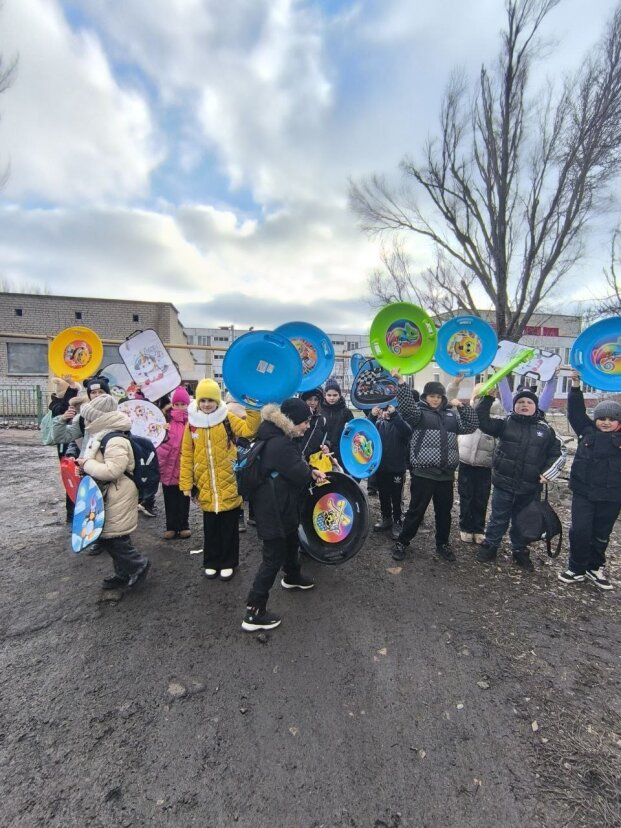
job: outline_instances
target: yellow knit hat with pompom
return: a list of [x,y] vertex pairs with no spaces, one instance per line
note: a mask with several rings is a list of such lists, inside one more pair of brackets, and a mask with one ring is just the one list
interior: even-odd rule
[[199,382],[196,388],[194,397],[197,401],[201,399],[208,399],[216,401],[219,405],[221,401],[221,390],[218,384],[213,379],[205,378]]

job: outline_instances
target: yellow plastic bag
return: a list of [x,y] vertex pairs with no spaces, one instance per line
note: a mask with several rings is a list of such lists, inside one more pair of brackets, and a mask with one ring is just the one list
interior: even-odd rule
[[326,454],[320,451],[309,456],[308,462],[311,467],[323,472],[328,472],[332,471],[332,462],[330,457]]

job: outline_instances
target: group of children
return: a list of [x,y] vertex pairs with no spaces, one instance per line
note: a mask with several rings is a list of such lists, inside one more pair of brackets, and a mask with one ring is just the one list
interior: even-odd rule
[[[324,386],[256,411],[225,404],[218,383],[206,378],[197,384],[194,401],[182,386],[161,407],[167,419],[167,436],[157,450],[166,516],[165,540],[190,537],[189,504],[193,498],[203,512],[203,567],[206,578],[230,581],[239,565],[239,535],[242,500],[238,492],[234,467],[241,442],[260,441],[260,482],[250,498],[258,535],[263,542],[262,561],[250,588],[242,628],[248,631],[274,628],[281,619],[267,610],[268,595],[281,568],[285,572],[280,585],[286,589],[310,590],[315,584],[301,572],[298,543],[299,505],[304,488],[326,476],[307,462],[318,454],[328,455],[338,468],[340,435],[351,416],[338,383],[332,378]],[[435,543],[438,556],[450,562],[456,557],[449,543],[455,474],[458,469],[461,540],[477,544],[476,561],[489,562],[496,558],[501,540],[509,527],[513,561],[524,570],[533,570],[527,543],[521,535],[515,518],[526,505],[539,498],[542,485],[557,478],[565,462],[565,448],[545,419],[536,394],[528,388],[519,389],[512,399],[512,411],[504,418],[493,396],[475,397],[467,405],[458,400],[459,377],[448,392],[440,382],[427,382],[419,398],[395,369],[398,405],[368,412],[382,439],[382,460],[376,478],[381,514],[376,531],[390,530],[393,538],[392,558],[402,562],[432,500],[435,514]],[[93,377],[81,388],[67,378],[58,382],[50,406],[60,455],[73,443],[78,465],[105,489],[106,520],[97,551],[107,549],[113,559],[114,573],[103,582],[104,588],[133,587],[145,577],[150,562],[135,549],[130,536],[137,526],[138,492],[131,479],[134,460],[127,434],[131,428],[129,418],[119,411],[103,377]],[[595,407],[593,421],[587,416],[577,373],[573,378],[568,404],[570,422],[580,439],[569,482],[573,493],[569,565],[559,577],[565,584],[588,579],[603,589],[612,588],[603,570],[608,539],[621,508],[621,404],[604,400]],[[410,504],[402,517],[403,484],[407,468],[410,472]],[[486,526],[486,513],[492,485],[491,514]]]

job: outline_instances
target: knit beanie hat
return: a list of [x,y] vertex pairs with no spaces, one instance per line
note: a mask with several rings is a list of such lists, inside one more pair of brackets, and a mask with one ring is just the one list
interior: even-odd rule
[[83,383],[88,396],[90,400],[92,391],[101,389],[106,394],[110,394],[109,382],[104,376],[95,376],[88,379]]
[[538,409],[539,401],[538,396],[532,391],[528,389],[524,389],[519,391],[514,395],[513,402],[513,409],[515,409],[515,406],[518,401],[523,398],[526,398],[532,401]]
[[443,397],[446,396],[446,388],[442,383],[434,381],[425,383],[421,397],[424,399],[428,395],[438,395]]
[[188,405],[190,401],[190,397],[187,391],[184,387],[180,386],[173,391],[171,401],[172,404],[178,403],[182,403]]
[[323,392],[321,388],[315,388],[305,391],[300,394],[300,399],[305,400],[305,401],[314,396],[318,398],[320,402],[323,402],[324,398]]
[[296,425],[300,424],[305,421],[310,419],[312,415],[311,409],[305,401],[295,397],[284,400],[280,407],[282,414],[283,414]]
[[594,420],[608,418],[615,420],[621,423],[621,404],[618,403],[612,400],[603,400],[596,405],[593,410],[593,416]]
[[87,424],[95,420],[103,414],[117,410],[117,402],[109,395],[105,394],[96,397],[83,406],[81,410],[81,415]]
[[218,384],[213,379],[205,378],[198,383],[195,392],[195,398],[197,401],[201,399],[209,399],[215,401],[220,405],[221,399],[221,390]]
[[324,389],[324,393],[325,393],[331,390],[337,391],[342,396],[342,391],[340,386],[338,382],[335,378],[330,378],[325,382]]

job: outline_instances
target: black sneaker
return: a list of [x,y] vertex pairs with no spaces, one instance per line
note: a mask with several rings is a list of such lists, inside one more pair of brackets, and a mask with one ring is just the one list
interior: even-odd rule
[[155,518],[157,515],[156,509],[154,506],[148,507],[141,503],[138,503],[138,510],[142,512],[145,516]]
[[612,590],[613,586],[606,576],[603,567],[596,570],[585,570],[585,577],[601,589],[606,590]]
[[145,578],[150,567],[150,561],[146,559],[146,561],[142,568],[132,575],[130,577],[127,583],[128,587],[134,588],[144,581]]
[[513,563],[522,569],[526,572],[534,572],[534,566],[530,558],[528,550],[524,549],[512,550]]
[[391,553],[393,560],[399,561],[403,561],[406,556],[406,545],[398,541],[393,545]]
[[281,581],[281,586],[285,589],[293,589],[308,590],[313,588],[315,584],[311,579],[307,578],[300,573],[296,575],[285,575]]
[[402,521],[398,520],[393,522],[391,529],[391,536],[393,540],[397,541],[400,536],[402,529]]
[[97,556],[103,552],[103,546],[97,542],[93,542],[87,549],[86,554],[89,556]]
[[496,559],[497,555],[497,548],[493,546],[488,542],[484,540],[481,544],[475,556],[475,560],[479,562],[490,562]]
[[583,582],[585,579],[585,574],[577,573],[568,568],[568,569],[558,574],[557,579],[564,583],[570,583]]
[[390,517],[383,517],[373,525],[373,531],[381,531],[391,529],[392,525],[392,521]]
[[114,574],[103,579],[102,584],[102,589],[106,590],[110,590],[120,588],[128,585],[128,579],[124,577]]
[[250,632],[258,630],[263,630],[272,629],[280,625],[281,621],[280,616],[269,612],[265,609],[247,607],[245,616],[242,625],[242,629]]
[[437,555],[447,561],[455,561],[456,557],[451,547],[447,544],[441,544],[436,547],[436,551]]

